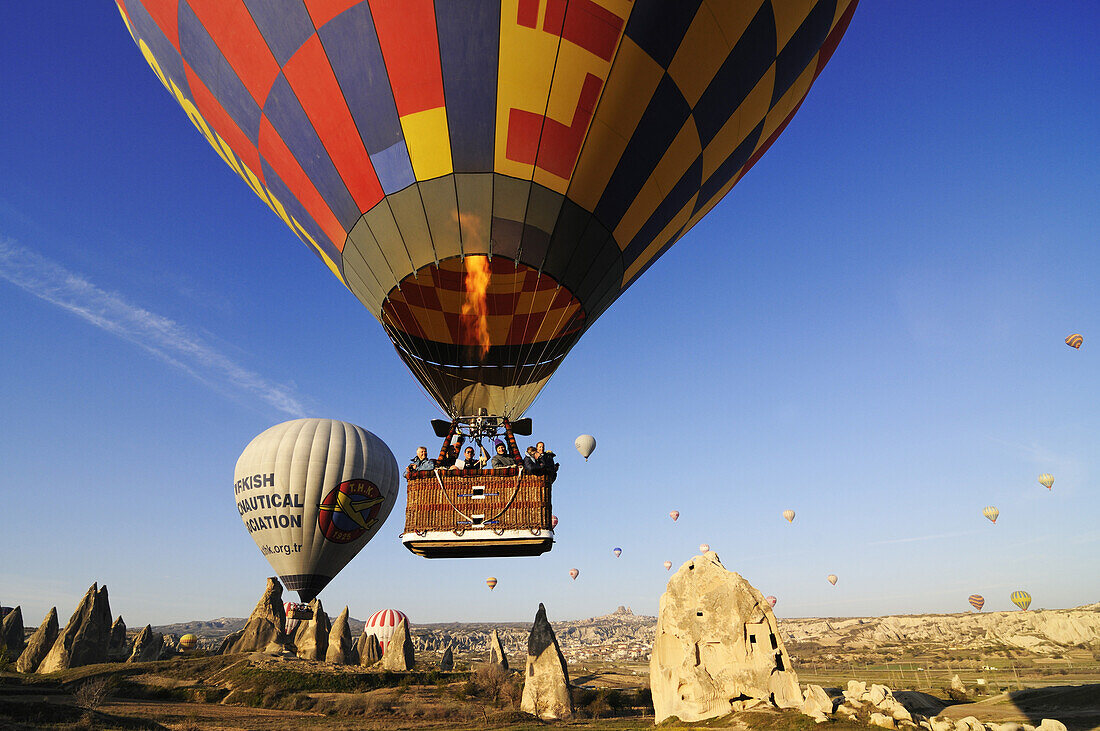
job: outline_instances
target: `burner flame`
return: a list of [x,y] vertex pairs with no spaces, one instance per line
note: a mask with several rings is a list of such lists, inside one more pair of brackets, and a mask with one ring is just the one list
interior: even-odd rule
[[464,263],[466,271],[464,286],[465,290],[465,301],[462,306],[462,322],[467,342],[479,344],[482,361],[487,354],[490,346],[490,340],[487,319],[488,312],[487,303],[487,293],[491,272],[489,260],[483,255],[465,256]]

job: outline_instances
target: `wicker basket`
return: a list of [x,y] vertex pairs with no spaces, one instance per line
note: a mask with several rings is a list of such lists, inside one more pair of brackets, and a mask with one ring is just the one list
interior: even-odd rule
[[459,472],[440,471],[415,473],[408,480],[405,533],[420,533],[452,530],[458,536],[470,531],[528,530],[534,532],[551,529],[551,489],[547,476],[529,474],[517,475],[517,470],[497,471],[470,470]]

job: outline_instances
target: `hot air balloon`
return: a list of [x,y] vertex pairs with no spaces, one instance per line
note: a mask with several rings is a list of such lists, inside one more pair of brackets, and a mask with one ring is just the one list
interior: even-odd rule
[[699,551],[704,554],[710,551],[710,547],[708,543],[703,543],[699,545]]
[[681,513],[677,510],[673,510],[669,512],[669,514],[670,518],[675,522],[677,521]]
[[612,551],[616,558],[620,557],[622,550],[620,547],[615,547]]
[[663,564],[666,571],[669,571],[673,565],[671,561],[667,560]]
[[234,498],[244,526],[288,589],[297,591],[303,602],[311,601],[378,531],[396,502],[398,483],[397,463],[386,444],[373,434],[353,424],[329,419],[297,419],[273,426],[252,440],[238,459],[234,475]]
[[777,598],[774,596],[770,596],[770,595],[766,597],[766,601],[769,603],[772,608],[774,608],[777,602]]
[[788,509],[783,511],[783,516],[789,523],[793,523],[793,520],[795,516],[795,511],[791,510],[792,509]]
[[1072,334],[1065,339],[1066,344],[1076,349],[1080,349],[1080,348],[1083,343],[1083,338],[1081,334],[1076,333]]
[[835,586],[838,580],[838,578],[835,574],[831,574],[827,576],[827,581],[828,579],[829,583]]
[[981,513],[992,522],[995,523],[999,515],[999,510],[994,506],[986,506]]
[[198,639],[196,635],[192,634],[185,634],[180,639],[178,645],[179,649],[186,652],[193,650],[197,645]]
[[486,580],[486,584],[490,589],[491,591],[494,590],[498,582],[495,577],[490,576]]
[[1038,482],[1049,490],[1051,489],[1054,482],[1054,476],[1048,473],[1043,473],[1038,477]]
[[984,597],[978,594],[973,594],[969,596],[968,600],[970,604],[975,610],[980,612],[983,607],[985,602]]
[[574,568],[570,569],[569,574],[573,580],[576,580],[580,573],[578,569]]
[[551,524],[552,528],[556,528],[558,524],[558,519],[556,515],[552,515],[551,518]]
[[1010,597],[1011,601],[1020,609],[1026,611],[1031,604],[1032,598],[1028,592],[1020,590],[1017,590],[1012,593]]
[[579,453],[583,456],[586,462],[596,447],[595,439],[590,435],[582,434],[575,439],[575,447]]
[[364,634],[373,635],[377,638],[381,649],[384,652],[388,643],[402,620],[406,621],[406,627],[411,631],[407,617],[403,612],[393,609],[383,609],[374,613],[365,621]]
[[299,625],[302,620],[309,620],[313,618],[313,613],[308,604],[302,604],[289,601],[284,603],[285,625],[285,629],[287,637],[292,639]]
[[127,28],[152,70],[218,154],[383,326],[402,360],[451,419],[480,412],[515,419],[525,411],[578,340],[607,308],[741,179],[785,128],[839,43],[856,8],[856,0],[773,0],[748,13],[738,3],[660,2],[452,2],[351,0],[335,3],[148,0],[115,0]]

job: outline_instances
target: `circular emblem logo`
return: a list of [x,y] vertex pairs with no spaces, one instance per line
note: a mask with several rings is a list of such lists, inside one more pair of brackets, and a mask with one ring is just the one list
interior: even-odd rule
[[319,506],[318,525],[322,533],[327,540],[337,543],[344,544],[354,541],[376,525],[380,511],[385,499],[375,484],[366,479],[354,479],[342,483],[325,495]]

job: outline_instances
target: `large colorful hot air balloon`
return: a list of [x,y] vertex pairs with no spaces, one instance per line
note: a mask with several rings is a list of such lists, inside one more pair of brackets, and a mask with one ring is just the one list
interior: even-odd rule
[[575,447],[582,457],[587,461],[589,457],[593,452],[596,446],[596,441],[591,435],[583,434],[576,438],[575,443]]
[[615,547],[612,551],[616,558],[620,557],[622,550],[620,547]]
[[999,510],[994,506],[987,506],[982,510],[982,514],[989,520],[995,524],[999,514]]
[[570,569],[569,574],[573,580],[576,580],[580,573],[578,569],[574,568]]
[[657,258],[691,229],[745,175],[784,130],[838,45],[856,8],[856,0],[681,0],[670,2],[614,0],[469,0],[461,3],[424,0],[281,0],[116,0],[126,26],[156,75],[219,155],[382,324],[404,362],[443,410],[453,417],[487,413],[514,419],[524,412],[584,332]]
[[234,476],[234,497],[244,526],[288,589],[297,591],[303,601],[311,601],[378,531],[396,502],[399,475],[397,462],[384,441],[358,426],[340,421],[314,418],[292,420],[269,428],[250,442],[237,461]]
[[1038,482],[1049,490],[1051,489],[1054,482],[1054,476],[1048,473],[1042,473],[1038,478]]
[[197,645],[198,639],[196,635],[192,634],[184,634],[179,641],[178,646],[181,651],[187,652],[193,650]]
[[829,583],[835,586],[838,580],[838,578],[835,574],[831,574],[827,576],[827,579]]
[[1017,590],[1012,593],[1010,597],[1011,601],[1020,609],[1026,611],[1031,604],[1032,598],[1028,592],[1020,590]]
[[677,521],[681,513],[677,510],[673,510],[669,512],[669,514],[670,518],[675,522]]
[[486,584],[491,591],[495,589],[495,587],[498,583],[498,580],[494,577],[491,576],[486,579]]
[[373,614],[365,621],[364,634],[373,635],[377,638],[381,649],[384,652],[388,643],[402,620],[406,621],[406,627],[411,631],[407,617],[403,612],[393,609],[382,609]]
[[789,523],[793,523],[795,516],[795,510],[788,509],[783,511],[783,516]]
[[1081,334],[1076,333],[1072,334],[1065,339],[1066,344],[1076,349],[1080,349],[1080,348],[1083,343],[1083,338]]
[[663,563],[665,570],[669,571],[673,565],[671,561],[667,560]]
[[973,594],[969,596],[968,600],[971,606],[976,610],[980,612],[983,607],[985,602],[984,597],[978,594]]

